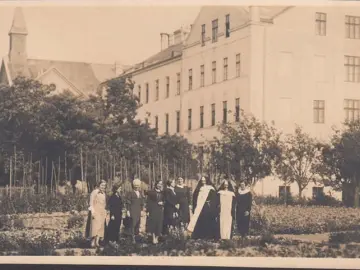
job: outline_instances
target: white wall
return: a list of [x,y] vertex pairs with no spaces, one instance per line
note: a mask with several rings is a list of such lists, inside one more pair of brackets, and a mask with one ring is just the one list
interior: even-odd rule
[[[177,79],[176,74],[181,71],[181,61],[177,60],[165,65],[150,69],[146,72],[143,72],[133,75],[132,79],[135,83],[134,92],[136,95],[138,92],[138,85],[141,85],[141,100],[142,106],[139,108],[137,118],[144,121],[147,116],[152,127],[155,127],[155,116],[157,115],[159,119],[159,124],[158,128],[159,134],[163,134],[165,131],[165,114],[169,112],[169,130],[170,134],[176,133],[176,111],[180,109],[180,96],[176,94],[176,81]],[[170,76],[170,93],[169,98],[166,98],[166,77]],[[155,87],[155,81],[159,78],[159,100],[156,102]],[[149,103],[145,104],[146,88],[146,83],[149,83]],[[147,115],[148,111],[151,114],[149,118]]]

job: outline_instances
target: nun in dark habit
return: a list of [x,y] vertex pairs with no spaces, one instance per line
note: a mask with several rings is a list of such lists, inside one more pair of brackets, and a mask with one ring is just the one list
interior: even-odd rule
[[244,237],[248,234],[249,231],[250,215],[252,203],[252,194],[249,187],[247,187],[244,181],[241,181],[238,189],[236,192],[236,215],[237,229],[241,236]]
[[194,192],[193,197],[193,214],[188,225],[187,229],[191,234],[192,239],[218,239],[219,235],[217,222],[218,212],[218,203],[217,194],[215,188],[211,182],[209,178],[202,176]]

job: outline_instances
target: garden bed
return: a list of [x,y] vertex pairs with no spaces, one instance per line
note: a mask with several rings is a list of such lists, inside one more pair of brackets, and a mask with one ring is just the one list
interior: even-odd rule
[[360,228],[360,209],[340,207],[312,206],[289,206],[265,205],[255,207],[251,218],[251,233],[256,235],[262,231],[265,225],[274,234],[309,234],[344,231],[359,230]]

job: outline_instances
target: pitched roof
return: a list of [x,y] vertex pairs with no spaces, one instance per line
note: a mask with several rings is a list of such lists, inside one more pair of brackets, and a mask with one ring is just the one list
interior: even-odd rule
[[169,60],[173,58],[178,57],[182,55],[183,43],[179,43],[179,44],[172,45],[150,57],[144,61],[140,63],[136,64],[132,67],[126,70],[126,73],[130,73],[155,64],[160,63],[164,61]]
[[[76,62],[52,60],[32,59],[28,59],[27,62],[30,78],[35,79],[37,78],[49,70],[54,68],[60,72],[67,80],[86,96],[97,91],[99,84],[104,81],[112,78],[116,76],[115,65],[107,64],[99,64],[80,62]],[[3,62],[6,64],[10,74],[10,81],[12,81],[16,75],[12,67],[11,62],[9,62],[7,55]]]
[[[191,31],[187,40],[181,43],[174,45],[168,47],[168,48],[161,51],[150,57],[144,61],[133,66],[125,70],[125,74],[129,74],[147,67],[170,59],[182,55],[182,51],[184,46],[187,42],[191,35]],[[236,24],[242,24],[250,20],[250,6],[204,6],[200,12],[195,20],[195,22],[198,20],[202,12],[206,12],[215,13],[220,11],[220,13],[222,9],[233,9],[237,11]],[[260,18],[267,20],[271,20],[283,12],[290,8],[290,6],[259,6]]]

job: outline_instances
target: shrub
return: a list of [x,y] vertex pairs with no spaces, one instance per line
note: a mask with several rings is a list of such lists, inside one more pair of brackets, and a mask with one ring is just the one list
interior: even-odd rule
[[84,224],[84,217],[78,214],[75,214],[69,217],[67,222],[68,226],[68,229],[79,228]]
[[329,243],[337,244],[344,243],[360,243],[360,232],[358,231],[353,231],[349,232],[343,232],[331,233],[329,236]]
[[19,255],[29,256],[30,255],[35,255],[48,256],[55,255],[55,251],[57,243],[59,242],[58,235],[50,235],[46,232],[42,232],[41,235],[37,236],[33,238],[29,238],[24,235],[19,240],[19,247],[18,252],[19,250]]
[[72,231],[68,237],[64,242],[59,245],[60,248],[87,248],[89,244],[86,238],[84,237],[83,232],[79,231]]
[[92,255],[91,251],[87,249],[83,249],[81,253],[81,256],[91,256]]
[[[293,206],[297,205],[302,206],[323,206],[342,207],[343,203],[335,198],[331,196],[327,195],[320,196],[313,199],[303,198],[293,197],[290,193],[290,197],[288,194],[287,198],[286,205],[290,205]],[[285,199],[281,197],[271,196],[257,196],[253,199],[255,200],[256,204],[267,205],[285,205]]]
[[12,221],[10,215],[2,215],[4,216],[0,216],[0,230],[4,231],[11,230],[12,228]]
[[0,215],[12,214],[31,213],[42,213],[63,212],[67,212],[72,210],[81,211],[85,210],[88,206],[88,195],[84,194],[73,194],[72,192],[68,192],[63,195],[63,194],[52,195],[43,193],[36,194],[29,192],[24,192],[23,194],[19,193],[12,194],[11,199],[7,194],[2,197],[0,202],[2,206],[0,210]]
[[[294,206],[272,205],[265,206],[255,206],[251,214],[250,233],[254,235],[260,235],[267,230],[274,234],[305,234],[331,232],[360,229],[360,209],[346,208],[342,207],[312,206]],[[256,210],[256,207],[262,208],[260,212]]]
[[24,220],[21,218],[14,218],[13,223],[13,228],[16,229],[20,229],[20,230],[25,228]]
[[64,255],[67,256],[75,256],[75,251],[70,249],[68,249],[66,250]]

